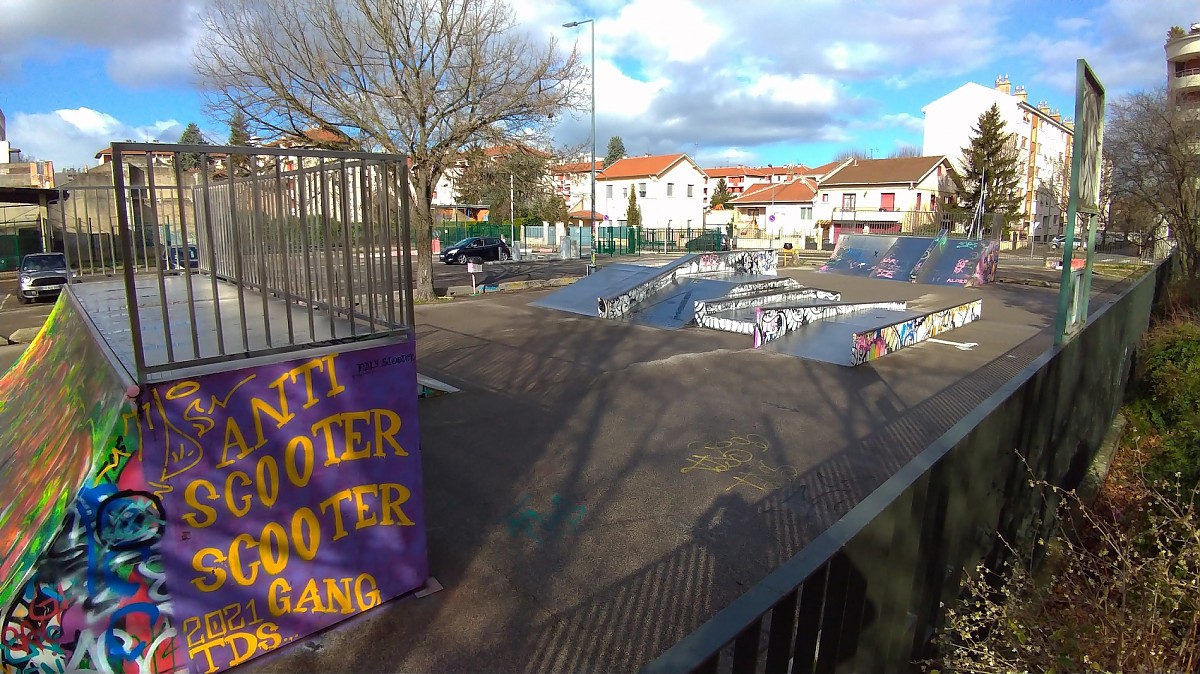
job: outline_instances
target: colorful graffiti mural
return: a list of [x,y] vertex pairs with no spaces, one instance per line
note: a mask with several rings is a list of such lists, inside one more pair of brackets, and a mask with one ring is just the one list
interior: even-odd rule
[[189,671],[214,672],[231,667],[421,586],[428,576],[416,405],[417,393],[413,343],[403,343],[219,373],[154,386],[141,401],[143,460],[147,479],[160,495],[172,525],[162,544],[175,615],[179,616],[176,647],[187,656]]
[[856,333],[852,336],[852,350],[851,365],[858,365],[870,361],[957,328],[979,319],[981,315],[982,303],[980,299],[931,313],[905,321],[873,330]]
[[934,285],[975,286],[995,281],[999,252],[999,242],[974,239],[951,239],[943,232],[935,237],[869,235],[849,234],[841,236],[830,258],[818,271]]
[[35,562],[61,529],[76,494],[102,456],[122,411],[126,408],[125,387],[92,337],[85,319],[69,294],[60,297],[38,336],[26,349],[21,359],[0,381],[0,446],[4,447],[0,473],[0,607],[7,607],[20,593],[34,570]]
[[729,312],[741,309],[758,308],[766,306],[779,307],[793,303],[810,301],[835,302],[840,301],[841,293],[813,288],[805,288],[796,283],[793,287],[787,287],[773,290],[767,294],[752,295],[748,293],[730,293],[726,296],[709,300],[696,300],[695,305],[695,321],[698,326],[749,335],[753,333],[755,323],[753,319],[739,319],[718,315],[724,312]]
[[26,356],[0,383],[9,453],[1,464],[4,590],[0,631],[0,672],[216,672],[238,664],[419,586],[428,578],[416,408],[417,389],[413,343],[407,342],[219,373],[144,388],[134,402],[66,294]]
[[678,278],[723,272],[751,275],[772,275],[776,273],[777,258],[774,250],[738,250],[686,255],[666,266],[662,272],[636,287],[611,297],[600,297],[597,301],[598,314],[605,318],[617,318],[631,312],[640,303]]

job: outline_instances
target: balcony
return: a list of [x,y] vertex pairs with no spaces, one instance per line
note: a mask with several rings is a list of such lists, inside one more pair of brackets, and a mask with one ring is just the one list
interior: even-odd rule
[[909,212],[892,209],[885,209],[881,207],[869,208],[864,207],[851,209],[834,208],[832,212],[832,221],[837,222],[882,223],[899,223],[905,220],[909,214],[922,212]]
[[1187,60],[1190,57],[1196,57],[1200,56],[1200,33],[1190,33],[1172,39],[1166,43],[1165,47],[1167,61],[1173,61]]
[[1194,67],[1175,72],[1173,77],[1169,79],[1169,86],[1171,90],[1176,91],[1200,88],[1200,67]]

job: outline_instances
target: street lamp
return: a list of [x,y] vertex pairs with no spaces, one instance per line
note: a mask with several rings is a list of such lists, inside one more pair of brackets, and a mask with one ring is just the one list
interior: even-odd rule
[[596,179],[595,163],[596,151],[596,116],[595,93],[595,39],[594,20],[590,18],[583,20],[570,22],[562,25],[566,28],[573,28],[589,23],[591,40],[591,135],[592,147],[590,172],[591,190],[589,216],[591,223],[592,242],[591,247],[591,265],[594,270],[596,263],[596,247],[598,230],[595,217],[596,195],[595,183]]

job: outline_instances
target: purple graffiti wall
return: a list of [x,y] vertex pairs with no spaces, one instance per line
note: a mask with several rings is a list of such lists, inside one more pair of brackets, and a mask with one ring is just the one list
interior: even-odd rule
[[207,375],[158,385],[143,395],[142,442],[146,478],[159,492],[171,526],[161,542],[177,628],[176,647],[189,658],[189,672],[216,672],[281,646],[420,586],[428,576],[419,444],[414,346],[409,342]]

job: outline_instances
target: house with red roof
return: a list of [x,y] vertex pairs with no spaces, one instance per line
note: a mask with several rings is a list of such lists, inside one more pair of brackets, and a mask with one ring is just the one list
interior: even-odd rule
[[867,229],[872,232],[919,232],[939,226],[934,221],[938,208],[953,201],[955,193],[951,163],[945,155],[880,159],[850,159],[820,180],[816,206],[817,220],[828,220],[832,225],[829,240],[834,241],[840,231]]
[[636,201],[641,210],[643,229],[702,229],[706,204],[704,193],[705,171],[684,153],[663,155],[651,155],[623,158],[610,165],[597,175],[597,210],[608,216],[609,224],[624,225],[630,193],[636,194]]
[[795,178],[789,182],[760,184],[746,191],[726,204],[727,208],[733,207],[735,213],[733,225],[740,236],[754,238],[818,237],[820,233],[814,213],[814,203],[818,189],[818,182],[811,178]]
[[770,174],[765,170],[753,167],[739,166],[726,166],[705,168],[706,179],[704,191],[706,201],[710,200],[719,180],[725,179],[727,190],[735,197],[741,195],[749,186],[770,183]]

